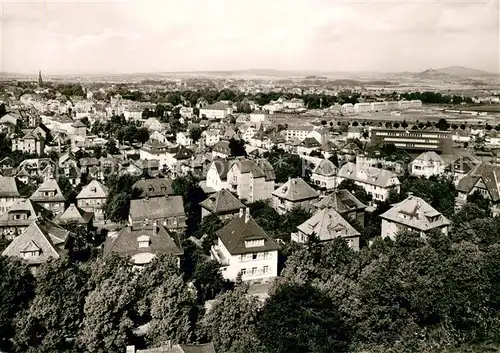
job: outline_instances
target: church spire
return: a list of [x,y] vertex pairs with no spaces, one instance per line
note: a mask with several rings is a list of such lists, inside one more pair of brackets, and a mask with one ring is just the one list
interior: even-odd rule
[[38,82],[38,86],[41,87],[43,86],[42,76],[41,74],[41,70],[39,70]]

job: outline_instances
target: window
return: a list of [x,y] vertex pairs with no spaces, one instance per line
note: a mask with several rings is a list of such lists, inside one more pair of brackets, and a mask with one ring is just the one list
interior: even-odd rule
[[246,240],[245,242],[245,246],[246,248],[255,247],[264,246],[264,239],[258,239],[254,240]]
[[269,266],[265,265],[267,266],[263,266],[263,273],[267,274],[267,273],[271,272],[269,270]]
[[253,275],[254,275],[258,274],[258,270],[257,267],[253,267],[251,273]]
[[244,276],[247,274],[246,268],[242,268],[240,271],[241,275]]
[[252,256],[252,260],[256,260],[258,256],[258,254],[257,253],[253,253]]

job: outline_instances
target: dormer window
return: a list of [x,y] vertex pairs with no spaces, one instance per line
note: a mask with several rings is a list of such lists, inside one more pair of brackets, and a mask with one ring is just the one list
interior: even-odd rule
[[245,246],[246,248],[259,247],[264,246],[264,239],[256,239],[252,240],[246,240],[245,242]]
[[150,237],[146,235],[142,235],[137,238],[138,246],[140,248],[146,248],[150,246]]

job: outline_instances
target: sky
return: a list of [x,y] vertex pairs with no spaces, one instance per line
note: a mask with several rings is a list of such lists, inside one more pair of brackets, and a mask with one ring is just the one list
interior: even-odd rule
[[387,72],[416,71],[458,65],[500,73],[500,0],[485,1],[403,0],[398,1],[274,0],[188,0],[128,1],[37,1],[25,2],[0,0],[0,71],[22,73],[95,73],[134,73],[188,71],[266,69],[328,71],[374,71]]

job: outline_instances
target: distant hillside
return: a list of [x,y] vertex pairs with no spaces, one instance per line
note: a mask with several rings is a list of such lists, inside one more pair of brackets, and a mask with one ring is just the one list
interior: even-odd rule
[[478,70],[461,66],[449,66],[451,67],[447,67],[434,70],[440,73],[455,76],[466,78],[467,77],[476,77],[491,76],[495,76],[495,74],[480,70]]

